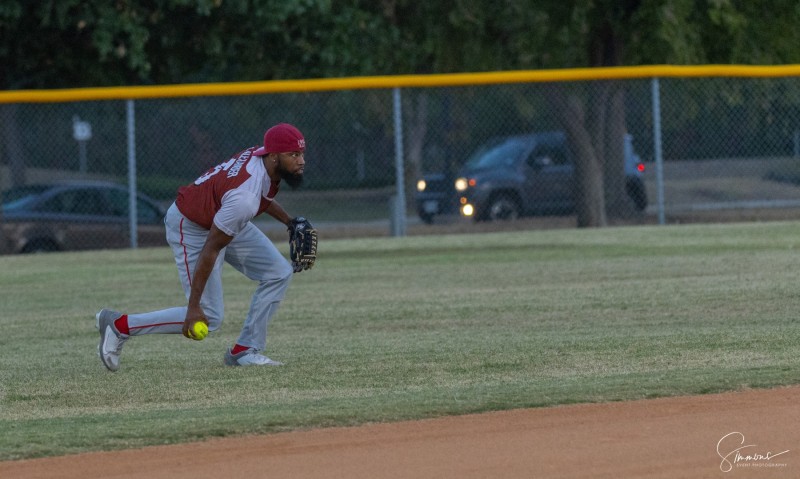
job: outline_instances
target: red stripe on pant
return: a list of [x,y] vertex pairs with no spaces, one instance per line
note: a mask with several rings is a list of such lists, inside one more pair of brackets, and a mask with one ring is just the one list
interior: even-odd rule
[[191,288],[192,281],[190,267],[189,269],[188,256],[185,243],[184,242],[183,223],[186,218],[182,218],[179,225],[180,233],[180,243],[183,248],[184,256],[184,262],[189,285]]

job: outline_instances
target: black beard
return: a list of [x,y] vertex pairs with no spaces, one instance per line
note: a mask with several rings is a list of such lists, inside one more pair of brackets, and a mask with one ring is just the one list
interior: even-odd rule
[[284,181],[293,189],[297,189],[302,185],[303,181],[303,174],[293,174],[287,171],[280,171],[280,178]]

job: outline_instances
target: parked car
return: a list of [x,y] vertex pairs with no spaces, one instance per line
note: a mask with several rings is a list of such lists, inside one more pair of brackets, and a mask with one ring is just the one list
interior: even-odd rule
[[[574,161],[564,132],[542,132],[523,135],[501,137],[484,144],[469,156],[453,179],[442,173],[427,174],[418,181],[415,201],[420,218],[430,224],[436,215],[460,212],[464,216],[480,220],[512,219],[524,215],[566,213],[574,211],[576,190]],[[643,176],[644,166],[632,147],[632,136],[626,135],[624,140],[625,162],[624,170],[626,192],[637,210],[644,210],[648,204]]]
[[[12,188],[2,193],[2,215],[0,219],[2,230],[2,241],[0,251],[6,253],[23,253],[129,247],[129,194],[127,188],[116,183],[92,181],[42,184],[29,185]],[[140,194],[137,199],[137,239],[140,246],[166,246],[163,208],[153,200]]]

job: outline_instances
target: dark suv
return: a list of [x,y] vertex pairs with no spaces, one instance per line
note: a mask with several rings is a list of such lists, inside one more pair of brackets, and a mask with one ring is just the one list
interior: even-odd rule
[[[575,168],[564,132],[545,132],[498,138],[480,147],[470,156],[453,179],[443,174],[429,174],[418,182],[416,200],[418,214],[423,221],[431,223],[435,215],[459,212],[464,216],[480,220],[514,219],[522,215],[565,213],[575,211]],[[643,177],[644,166],[632,148],[632,136],[626,135],[624,140],[626,191],[637,210],[644,210],[648,204]]]

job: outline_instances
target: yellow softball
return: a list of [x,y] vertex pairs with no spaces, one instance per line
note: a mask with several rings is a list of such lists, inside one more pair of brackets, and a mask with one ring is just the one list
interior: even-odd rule
[[203,340],[207,336],[209,331],[208,326],[204,322],[200,321],[193,324],[193,339],[198,340]]

